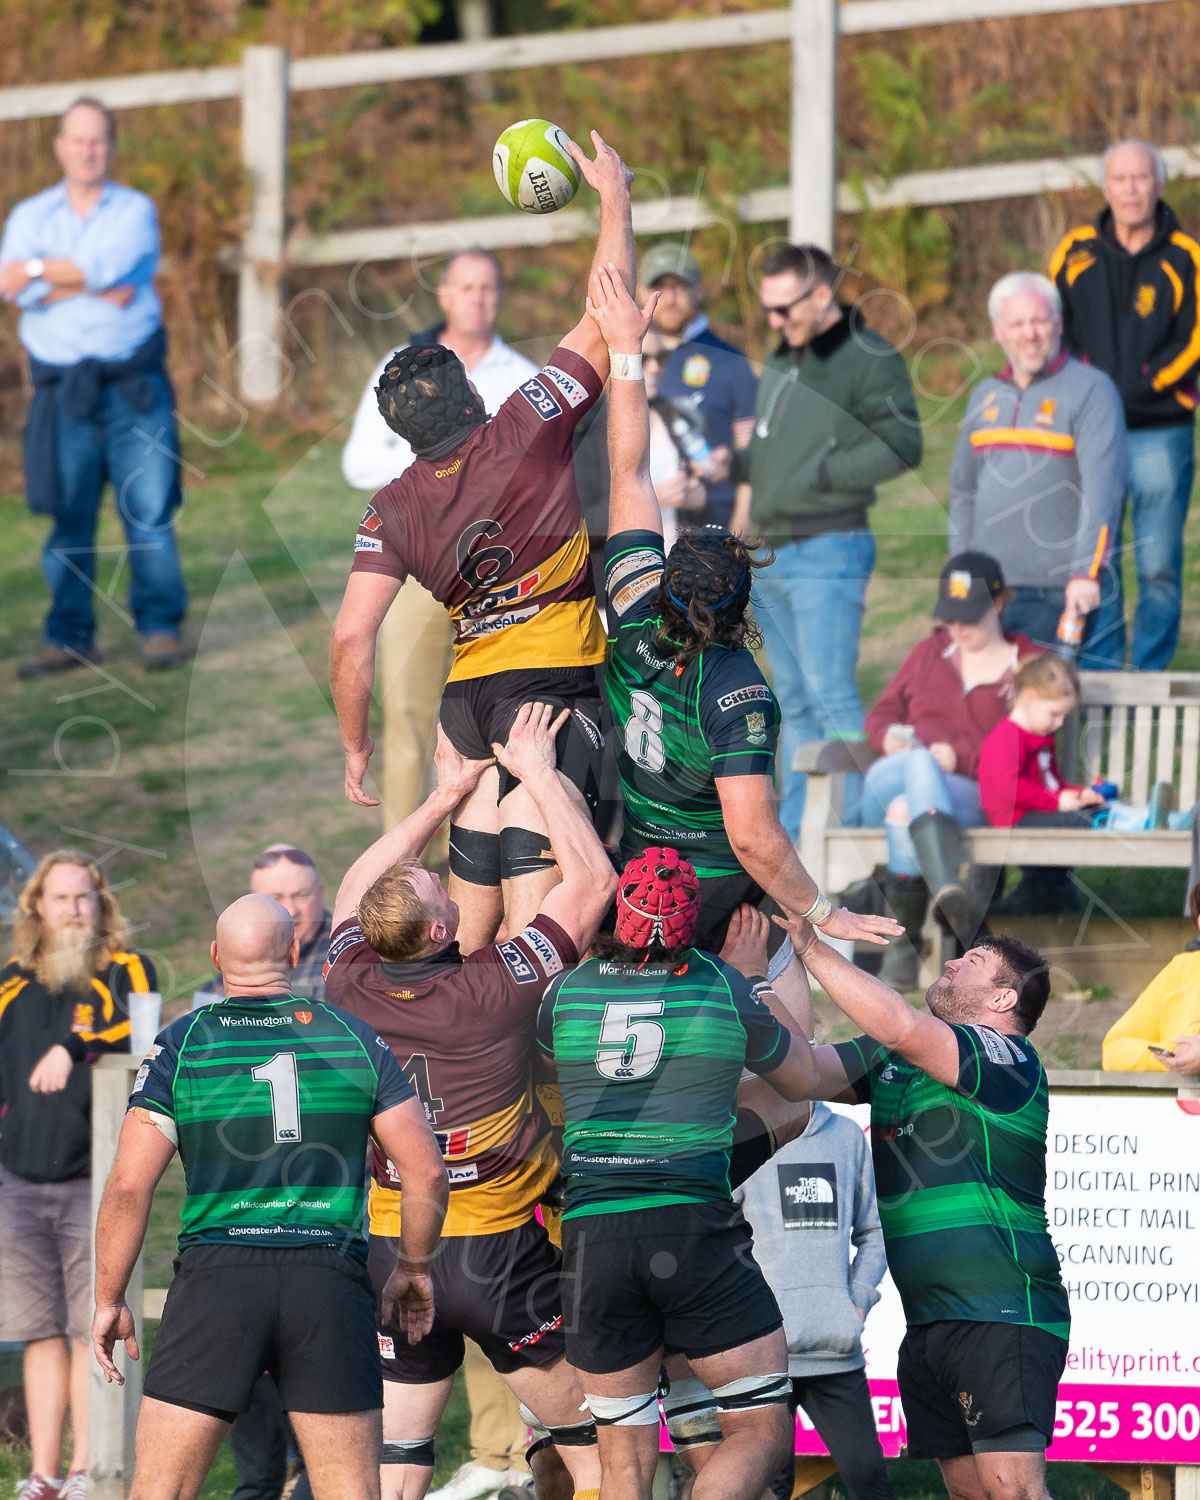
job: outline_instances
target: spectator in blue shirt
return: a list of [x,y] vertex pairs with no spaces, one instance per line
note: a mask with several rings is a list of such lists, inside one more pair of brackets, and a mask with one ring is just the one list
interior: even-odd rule
[[181,661],[180,631],[187,600],[171,518],[181,499],[174,397],[165,369],[165,337],[154,277],[161,251],[156,211],[150,198],[107,177],[115,143],[115,118],[99,101],[83,98],[71,105],[62,117],[53,148],[64,175],[60,183],[15,205],[0,239],[0,295],[20,308],[19,336],[29,356],[34,394],[24,441],[26,499],[33,513],[50,516],[53,525],[43,550],[43,566],[51,597],[41,648],[17,669],[22,677],[38,677],[95,662],[95,532],[104,484],[111,480],[128,545],[129,611],[142,642],[146,669],[172,668]]
[[758,381],[745,355],[713,333],[702,310],[705,296],[699,264],[683,245],[666,243],[652,247],[639,266],[642,288],[660,293],[653,323],[671,354],[659,377],[658,395],[674,408],[691,429],[672,433],[696,476],[705,483],[708,514],[699,518],[729,527],[736,487],[730,476],[733,451],[748,446],[753,432]]

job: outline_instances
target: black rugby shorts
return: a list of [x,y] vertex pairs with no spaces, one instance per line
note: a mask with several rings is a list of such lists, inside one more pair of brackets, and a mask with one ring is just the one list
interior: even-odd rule
[[[378,1324],[378,1352],[384,1379],[408,1385],[435,1382],[455,1373],[464,1359],[464,1335],[474,1340],[501,1375],[529,1365],[541,1367],[556,1362],[564,1352],[559,1282],[561,1259],[540,1223],[533,1221],[498,1234],[442,1237],[431,1270],[435,1309],[432,1330],[413,1346],[397,1326]],[[396,1264],[398,1238],[370,1235],[369,1266],[377,1297]]]
[[375,1331],[375,1301],[367,1268],[360,1259],[329,1246],[280,1247],[203,1244],[187,1249],[178,1260],[145,1380],[145,1396],[231,1421],[249,1407],[253,1385],[265,1370],[278,1383],[285,1412],[346,1413],[381,1408],[382,1394]]

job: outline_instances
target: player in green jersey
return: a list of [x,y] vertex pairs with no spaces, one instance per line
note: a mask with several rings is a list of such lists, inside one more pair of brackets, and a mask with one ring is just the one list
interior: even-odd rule
[[282,906],[265,896],[250,894],[232,905],[219,918],[212,960],[222,972],[226,999],[185,1015],[162,1031],[138,1073],[97,1220],[94,1349],[107,1379],[121,1381],[112,1356],[118,1338],[138,1358],[133,1317],[123,1297],[144,1237],[155,1186],[178,1147],[186,1180],[176,1277],[169,1291],[139,1413],[133,1494],[140,1500],[195,1500],[217,1448],[265,1368],[276,1381],[301,1447],[315,1500],[378,1500],[382,1389],[363,1217],[365,1154],[370,1137],[400,1167],[406,1207],[396,1269],[382,1292],[385,1317],[394,1305],[408,1338],[418,1341],[432,1324],[433,1303],[428,1270],[447,1202],[446,1172],[423,1109],[388,1048],[367,1024],[329,1004],[295,998],[288,990],[298,951],[291,918]]
[[1045,958],[1009,936],[989,938],[953,960],[926,993],[927,1013],[915,1009],[886,985],[840,958],[806,923],[789,925],[797,952],[818,984],[866,1034],[851,1041],[813,1049],[820,1078],[814,1097],[869,1104],[879,1210],[889,1265],[904,1307],[908,1329],[900,1350],[898,1380],[907,1420],[909,1456],[937,1459],[952,1500],[1007,1496],[1046,1500],[1044,1453],[1053,1433],[1057,1387],[1066,1359],[1070,1311],[1044,1209],[1048,1091],[1045,1072],[1029,1040],[1050,995]]
[[697,943],[719,952],[731,914],[743,902],[759,903],[765,893],[787,914],[812,918],[830,936],[881,944],[902,931],[890,918],[859,915],[833,906],[806,872],[778,818],[772,770],[780,711],[748,648],[759,640],[747,614],[754,561],[743,543],[719,526],[686,530],[665,557],[660,511],[649,476],[649,418],[640,367],[641,342],[656,298],[639,311],[614,268],[601,268],[591,282],[588,308],[609,343],[611,372],[608,425],[611,485],[606,591],[609,646],[605,685],[614,722],[625,817],[622,853],[626,859],[649,845],[671,845],[685,854],[701,879],[703,899]]
[[615,934],[595,944],[596,956],[550,981],[539,1013],[538,1043],[553,1058],[563,1098],[566,1205],[563,1220],[563,1305],[568,1361],[579,1370],[596,1425],[604,1480],[623,1493],[649,1500],[658,1444],[657,1378],[664,1351],[683,1354],[714,1399],[721,1437],[694,1481],[695,1500],[757,1500],[785,1453],[789,1441],[787,1355],[778,1306],[752,1256],[749,1228],[731,1198],[730,1158],[740,1077],[747,1066],[787,1100],[804,1099],[814,1082],[809,1044],[780,1008],[767,1009],[763,984],[691,944],[699,909],[699,881],[675,849],[648,849],[627,866],[618,883]]

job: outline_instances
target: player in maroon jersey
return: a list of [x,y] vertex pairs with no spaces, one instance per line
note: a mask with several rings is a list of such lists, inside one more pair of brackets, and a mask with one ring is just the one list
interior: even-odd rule
[[[417,862],[443,817],[477,784],[481,762],[464,760],[439,729],[437,760],[439,785],[421,809],[370,847],[345,876],[335,903],[326,984],[328,998],[376,1027],[416,1089],[441,1145],[450,1184],[450,1202],[432,1275],[435,1307],[433,1329],[414,1346],[391,1324],[378,1328],[385,1383],[383,1500],[421,1500],[432,1476],[433,1437],[463,1355],[464,1334],[476,1340],[515,1393],[548,1429],[578,1491],[599,1484],[593,1425],[579,1411],[583,1395],[574,1372],[564,1364],[558,1254],[534,1212],[558,1170],[548,1123],[534,1097],[532,1074],[536,1015],[545,984],[586,952],[616,886],[615,873],[582,808],[570,796],[555,768],[554,736],[561,723],[548,706],[534,703],[519,710],[506,747],[495,747],[500,764],[519,778],[544,820],[562,878],[524,928],[463,958],[455,941],[459,912],[437,877]],[[370,1199],[371,1265],[382,1276],[393,1264],[402,1207],[393,1165],[376,1155]]]
[[[586,312],[539,373],[519,387],[490,421],[457,356],[443,346],[411,346],[394,354],[377,389],[384,420],[415,449],[413,465],[376,495],[357,529],[353,566],[332,638],[331,682],[346,754],[346,795],[357,804],[374,805],[362,786],[373,743],[367,728],[378,627],[405,578],[413,575],[444,603],[455,622],[454,662],[441,704],[441,725],[461,755],[488,760],[492,742],[503,743],[521,705],[535,700],[570,710],[556,741],[557,765],[594,813],[599,799],[602,743],[597,667],[604,661],[605,641],[596,606],[587,535],[572,466],[572,434],[603,389],[611,365],[603,336]],[[450,841],[451,889],[463,912],[459,938],[468,952],[493,938],[503,912],[510,933],[522,929],[556,879],[543,821],[519,780],[501,766],[482,775],[475,790],[452,815]],[[628,169],[596,133],[594,162],[572,143],[571,152],[601,199],[595,265],[613,262],[631,287],[634,261]]]

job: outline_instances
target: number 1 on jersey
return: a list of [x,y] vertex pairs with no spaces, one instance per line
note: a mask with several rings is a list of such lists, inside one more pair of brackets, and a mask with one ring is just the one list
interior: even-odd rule
[[301,1138],[301,1128],[296,1058],[293,1052],[280,1052],[268,1061],[253,1068],[251,1075],[255,1081],[268,1083],[270,1091],[272,1120],[275,1143],[298,1142]]

